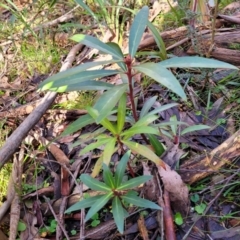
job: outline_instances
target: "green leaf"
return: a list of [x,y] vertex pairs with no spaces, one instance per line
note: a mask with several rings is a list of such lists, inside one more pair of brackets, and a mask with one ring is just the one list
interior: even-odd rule
[[136,206],[146,208],[150,208],[159,210],[163,209],[160,206],[148,200],[144,199],[141,198],[137,196],[133,196],[133,195],[127,193],[127,194],[122,196],[121,198],[125,201],[130,204],[132,204]]
[[174,125],[182,125],[189,126],[187,123],[179,121],[168,121],[170,122],[165,122],[157,124],[154,124],[155,127],[163,128],[164,127]]
[[87,133],[85,134],[80,135],[78,138],[79,140],[74,142],[74,143],[71,144],[71,147],[75,147],[81,144],[89,141],[96,138],[101,134],[107,130],[103,127],[96,129],[96,131]]
[[92,206],[97,200],[98,202],[98,199],[102,196],[104,195],[96,195],[98,196],[91,197],[81,200],[78,202],[74,204],[65,211],[65,213],[71,213],[71,212],[80,210],[84,208],[88,208]]
[[[171,130],[175,137],[177,134],[177,124],[172,124],[170,125],[171,129]],[[174,115],[170,117],[170,122],[177,122],[177,118],[176,115]]]
[[203,125],[199,124],[201,125],[196,125],[185,128],[181,133],[181,135],[183,135],[190,132],[197,131],[205,129],[209,129],[210,127],[206,125]]
[[157,98],[157,96],[155,96],[150,98],[144,103],[144,104],[141,110],[140,115],[140,119],[145,116],[152,107],[155,102]]
[[93,190],[100,191],[111,191],[111,188],[104,183],[97,180],[93,178],[87,174],[82,174],[80,177],[80,178],[82,182]]
[[67,92],[81,90],[95,90],[97,91],[110,89],[114,86],[111,84],[99,81],[92,80],[88,80],[88,81],[81,82],[73,84],[69,84],[66,88],[51,88],[48,90],[59,92]]
[[139,186],[139,185],[144,183],[153,178],[152,177],[151,175],[144,175],[146,176],[141,176],[133,178],[123,183],[117,188],[115,189],[118,191],[126,190],[134,188]]
[[25,223],[21,221],[18,222],[17,231],[22,232],[26,230],[26,228],[27,228]]
[[167,54],[165,44],[161,36],[155,26],[149,21],[148,20],[147,25],[148,27],[152,33],[156,43],[159,49],[160,53],[161,60],[163,60],[167,59]]
[[[111,47],[122,56],[122,59],[124,59],[124,56],[122,51],[119,45],[113,42],[110,42],[106,43],[106,44]],[[121,69],[125,72],[127,71],[127,68],[125,63],[124,62],[120,62],[118,61],[116,62]],[[114,61],[115,60],[119,60],[117,58],[113,56]]]
[[152,134],[149,134],[147,135],[151,144],[151,145],[153,148],[157,156],[161,156],[165,151],[165,150],[161,142],[159,142],[159,141],[156,137],[156,136]]
[[125,123],[126,109],[126,102],[127,98],[126,93],[123,93],[123,94],[120,99],[119,102],[118,106],[117,119],[117,132],[119,135],[122,131]]
[[74,0],[86,11],[98,22],[97,14],[96,16],[93,11],[81,0]]
[[170,90],[178,95],[184,100],[186,100],[187,99],[183,89],[179,82],[176,78],[172,73],[172,72],[163,67],[158,65],[155,63],[145,63],[132,67],[135,69],[141,72],[150,77],[161,84],[166,87]]
[[181,225],[183,224],[183,219],[181,213],[177,212],[174,217],[174,220],[176,224],[180,226]]
[[134,135],[139,134],[152,134],[159,135],[159,130],[155,128],[148,126],[143,126],[145,127],[139,126],[136,127],[134,126],[129,129],[125,131],[121,134],[119,135],[121,136],[125,136],[124,139],[128,139]]
[[97,49],[105,53],[109,54],[113,56],[117,59],[119,60],[123,60],[122,56],[119,52],[119,51],[108,45],[104,43],[98,39],[89,35],[79,34],[73,35],[70,39],[83,44],[89,47]]
[[169,132],[164,130],[165,129],[160,129],[160,132],[171,139],[173,139],[173,137]]
[[204,57],[199,57],[193,56],[195,57],[176,57],[162,61],[162,62],[156,64],[162,67],[169,68],[175,67],[180,68],[194,68],[192,67],[201,68],[221,68],[238,69],[237,67],[228,63],[227,63],[213,59],[203,58]]
[[[106,118],[104,119],[99,123],[103,126],[111,132],[111,133],[116,134],[117,134],[117,126],[114,125]],[[99,118],[99,112],[98,110],[91,107],[88,107],[86,108],[88,112],[92,117],[95,121],[96,123],[98,116]]]
[[136,15],[134,19],[130,29],[129,40],[129,53],[132,58],[135,56],[136,52],[140,42],[148,20],[149,10],[147,6],[144,6]]
[[180,105],[177,103],[169,103],[171,104],[167,104],[156,108],[147,114],[148,115],[153,115],[157,113],[159,113],[175,106]]
[[104,163],[103,164],[103,179],[106,184],[107,185],[112,189],[116,188],[115,187],[115,181],[113,177],[113,175],[108,166]]
[[94,205],[90,208],[85,218],[85,223],[88,220],[96,213],[102,208],[105,206],[108,201],[112,198],[113,194],[113,192],[111,192],[109,193],[104,195],[97,200],[99,201],[96,201]]
[[90,68],[101,65],[108,64],[114,62],[114,60],[110,60],[106,61],[99,61],[86,63],[82,64],[79,66],[69,69],[66,70],[62,72],[60,72],[48,78],[43,82],[41,83],[39,87],[40,89],[47,83],[56,81],[67,78],[73,77],[82,72]]
[[129,151],[126,152],[122,157],[120,161],[117,166],[115,174],[115,186],[118,187],[119,187],[122,182],[125,170],[126,170],[127,163],[130,157],[131,153],[130,149]]
[[116,138],[112,138],[111,140],[106,143],[103,153],[103,163],[106,163],[104,164],[109,165],[111,158],[114,152],[115,152]]
[[163,163],[161,159],[153,152],[148,148],[145,146],[138,143],[125,140],[121,142],[126,145],[128,148],[137,153],[143,156],[152,161],[157,165],[163,165]]
[[111,110],[114,108],[121,97],[126,90],[128,86],[127,84],[123,84],[112,87],[110,90],[109,90],[102,94],[98,100],[93,107],[99,112],[99,116],[97,117],[96,121],[97,125],[99,123],[110,114]]
[[72,84],[76,84],[81,82],[88,81],[94,79],[117,74],[120,71],[114,70],[108,70],[102,69],[100,70],[92,70],[82,71],[73,75],[71,75],[64,77],[59,78],[56,82],[56,80],[52,80],[51,77],[46,80],[42,83],[43,85],[41,88],[41,90],[45,90],[54,89],[54,91],[58,91],[62,92],[65,90],[66,92],[67,87]]
[[146,115],[136,122],[132,127],[141,127],[145,126],[144,127],[148,125],[160,117],[156,116],[158,115],[148,114]]
[[75,121],[68,126],[61,135],[61,136],[65,136],[73,133],[80,130],[82,128],[86,126],[95,122],[95,120],[88,114],[85,115],[80,117]]
[[206,204],[204,203],[202,203],[200,204],[196,206],[195,206],[194,210],[195,208],[195,210],[198,214],[202,214],[206,208]]
[[80,155],[82,155],[86,153],[91,151],[92,150],[97,148],[107,143],[111,140],[112,137],[108,137],[108,138],[106,137],[105,139],[101,139],[96,142],[94,142],[88,145],[80,151]]
[[123,207],[122,206],[121,202],[118,197],[114,197],[113,200],[112,205],[112,209],[114,220],[118,229],[118,231],[122,234],[123,234],[124,228],[124,220],[125,216]]

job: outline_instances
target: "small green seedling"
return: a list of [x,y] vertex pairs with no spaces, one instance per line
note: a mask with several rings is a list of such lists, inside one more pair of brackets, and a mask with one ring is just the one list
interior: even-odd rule
[[199,214],[203,214],[203,213],[205,210],[207,206],[205,203],[201,203],[201,204],[195,206],[195,208],[194,208],[197,213]]
[[181,225],[183,224],[183,219],[181,213],[177,212],[174,216],[174,220],[176,224],[180,226]]
[[[171,139],[173,139],[174,144],[178,144],[179,142],[179,137],[191,132],[197,131],[205,129],[209,129],[210,127],[206,125],[201,124],[190,126],[186,123],[184,122],[177,121],[177,119],[176,115],[174,115],[170,117],[170,121],[169,122],[157,124],[156,126],[160,127],[160,131],[165,135]],[[179,125],[183,125],[188,126],[188,127],[187,127],[181,131],[179,128]],[[170,131],[167,131],[162,128],[165,126],[167,126],[170,125]]]
[[131,179],[127,181],[123,182],[124,173],[127,165],[128,160],[130,156],[130,150],[122,157],[117,167],[114,176],[106,164],[103,165],[103,182],[98,181],[87,174],[82,174],[80,178],[82,182],[92,189],[98,191],[105,192],[105,194],[100,195],[88,198],[80,201],[69,208],[64,213],[70,213],[74,211],[78,211],[84,208],[90,208],[86,216],[85,221],[87,221],[90,219],[101,209],[110,201],[112,201],[112,211],[115,222],[120,233],[123,233],[124,229],[124,220],[128,215],[124,205],[125,202],[129,204],[135,205],[139,207],[156,209],[161,211],[161,207],[154,203],[148,200],[140,198],[137,192],[130,189],[132,189],[144,183],[152,178],[152,176],[141,176]]

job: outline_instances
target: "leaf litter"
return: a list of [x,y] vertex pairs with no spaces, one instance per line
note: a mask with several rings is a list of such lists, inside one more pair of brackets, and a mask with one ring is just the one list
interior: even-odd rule
[[[180,212],[184,218],[187,214],[190,222],[195,216],[189,213],[189,190],[175,169],[181,161],[182,156],[186,154],[186,149],[181,150],[181,144],[187,144],[190,157],[195,155],[202,151],[209,151],[214,149],[227,139],[230,136],[226,130],[226,124],[227,118],[222,107],[223,99],[220,98],[213,103],[212,108],[209,110],[199,104],[194,111],[183,111],[177,107],[172,108],[159,114],[159,121],[164,122],[168,122],[171,116],[175,115],[178,121],[184,122],[191,126],[203,123],[211,127],[211,131],[207,130],[203,130],[191,132],[179,137],[179,144],[174,144],[162,137],[159,140],[165,144],[167,151],[161,158],[168,164],[165,169],[158,167],[158,173],[162,183],[161,187],[169,192],[172,206],[174,212]],[[99,148],[93,154],[89,154],[79,157],[79,152],[82,146],[70,147],[71,143],[84,133],[94,132],[96,126],[93,124],[80,133],[72,136],[67,136],[58,141],[61,151],[57,158],[53,152],[38,151],[32,152],[36,155],[33,158],[38,162],[42,162],[39,166],[45,169],[37,176],[36,181],[39,186],[48,185],[52,186],[51,191],[49,196],[55,200],[52,203],[54,210],[57,214],[61,205],[59,197],[61,192],[68,196],[69,181],[65,182],[69,174],[63,165],[67,165],[71,159],[77,159],[81,162],[83,167],[81,171],[90,173],[94,165],[94,159],[101,155],[103,148]],[[39,230],[40,223],[46,222],[46,218],[52,217],[52,213],[49,212],[49,208],[43,200],[35,201],[33,196],[48,195],[47,191],[39,193],[39,189],[32,189],[26,194],[25,198],[32,202],[32,206],[24,210],[28,211],[23,219],[28,228],[20,234],[21,239],[26,239],[40,237]],[[207,218],[207,226],[204,230],[201,225],[204,223],[201,219],[196,224],[193,233],[204,239],[206,229],[213,239],[229,239],[238,235],[239,229],[239,222],[232,219],[226,221],[228,229],[215,219]],[[124,233],[131,239],[140,231],[146,240],[148,236],[147,231],[152,231],[158,229],[157,213],[148,211],[147,216],[145,218],[134,215],[134,209],[128,208],[133,214],[126,222],[128,227]],[[87,229],[85,235],[91,239],[103,239],[107,237],[114,239],[119,236],[115,231],[115,225],[112,219],[104,221],[94,229]],[[212,214],[217,214],[223,218],[237,209],[235,204],[224,202],[219,198],[209,211]],[[169,95],[166,91],[158,86],[152,85],[147,93],[141,90],[141,80],[138,78],[138,85],[134,87],[135,93],[140,95],[144,92],[144,99],[155,94],[163,93],[167,102],[171,102]],[[159,186],[157,184],[156,179],[148,182],[143,189],[143,193],[147,199],[156,199],[155,195]],[[141,174],[141,169],[147,175],[154,172],[154,167],[150,165],[150,167],[144,163],[135,162],[131,161],[135,174]],[[79,220],[79,215],[69,216],[70,220],[67,224],[71,231]],[[201,201],[206,203],[211,201],[213,191],[201,195]],[[56,168],[53,163],[58,157],[63,158],[68,162]],[[70,205],[80,200],[79,191],[77,196],[70,196],[69,205]],[[52,138],[58,136],[59,130],[57,129],[54,133],[45,133],[47,137]],[[183,236],[180,231],[185,232],[189,227],[178,227],[179,236]],[[43,121],[41,126],[37,126],[33,131],[44,130],[45,124]],[[228,196],[226,192],[225,196],[231,201],[234,196]],[[217,119],[224,119],[220,124],[216,124]],[[41,81],[40,76],[32,81],[35,82]],[[190,206],[201,205],[192,201]],[[209,182],[213,188],[219,184]],[[54,233],[50,233],[46,231],[47,236],[54,236]],[[184,130],[187,126],[180,126],[180,131]],[[56,181],[63,181],[63,185],[58,185]],[[30,215],[31,209],[38,215]],[[16,86],[12,83],[11,90],[15,90]],[[196,190],[198,195],[202,194],[201,190]],[[25,184],[33,184],[29,179]],[[57,124],[53,124],[53,129],[57,128]],[[114,160],[112,164],[117,164],[118,160]],[[44,212],[44,217],[40,216],[40,212]],[[46,117],[45,122],[49,121],[50,117]],[[67,124],[66,119],[64,119],[62,124]],[[60,150],[54,144],[53,148]],[[238,184],[233,185],[238,190]],[[161,104],[158,100],[155,104]],[[34,95],[28,98],[33,99]],[[196,110],[201,114],[196,114]],[[70,123],[73,119],[68,119]],[[102,220],[106,217],[102,215]],[[228,177],[230,174],[224,174]],[[72,170],[76,169],[75,165]],[[205,182],[201,183],[206,186]],[[109,208],[105,209],[110,212]],[[42,233],[41,237],[45,238]]]

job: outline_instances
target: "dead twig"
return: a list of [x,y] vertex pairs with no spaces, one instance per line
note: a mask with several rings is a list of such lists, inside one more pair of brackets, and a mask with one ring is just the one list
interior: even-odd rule
[[[16,192],[15,195],[11,205],[10,220],[10,233],[9,240],[13,240],[17,239],[18,225],[20,217],[20,199],[18,194]],[[17,188],[19,193],[21,193],[22,183],[22,172],[24,157],[24,148],[22,145],[18,159],[15,155],[14,160],[14,168],[16,168],[15,172],[17,173],[15,185],[15,188]]]
[[[67,240],[71,240],[70,239],[66,231],[64,226],[62,224],[58,217],[54,211],[50,202],[45,196],[43,196],[47,203],[49,208],[58,224],[59,225]],[[55,238],[58,239],[62,239],[60,238]]]

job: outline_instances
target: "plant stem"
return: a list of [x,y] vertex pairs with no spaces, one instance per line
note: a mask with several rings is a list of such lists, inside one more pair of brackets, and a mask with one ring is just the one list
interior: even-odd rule
[[[129,90],[129,96],[131,104],[133,115],[136,123],[138,120],[138,118],[135,105],[134,99],[133,88],[132,84],[133,84],[132,80],[133,76],[132,71],[132,59],[130,55],[128,55],[125,59],[125,63],[127,67],[127,71],[126,74],[128,78]],[[149,144],[149,142],[145,135],[143,134],[141,134],[142,137],[147,144]]]
[[129,54],[125,59],[126,67],[127,65],[127,70],[126,74],[128,78],[129,92],[129,96],[131,104],[133,115],[133,116],[135,120],[136,123],[138,119],[138,117],[136,111],[136,109],[134,99],[133,91],[132,80],[133,76],[132,71],[132,60]]

